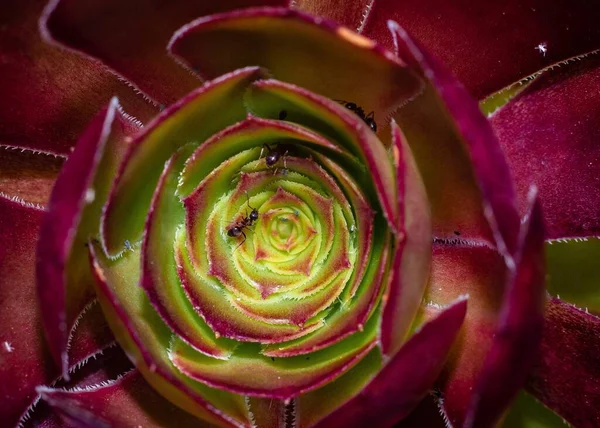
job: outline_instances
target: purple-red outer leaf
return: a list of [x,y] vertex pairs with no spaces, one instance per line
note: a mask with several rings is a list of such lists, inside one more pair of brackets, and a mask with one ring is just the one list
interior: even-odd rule
[[425,189],[410,149],[401,131],[396,124],[392,122],[392,136],[394,152],[397,157],[396,161],[398,196],[400,206],[399,229],[402,233],[395,243],[395,251],[391,267],[388,290],[384,296],[385,305],[383,310],[380,335],[381,348],[384,355],[391,356],[397,352],[405,341],[408,330],[418,310],[428,279],[431,261],[431,220],[430,209]]
[[48,352],[44,338],[40,333],[41,321],[38,305],[35,284],[35,250],[39,228],[45,212],[26,207],[0,197],[0,282],[0,421],[8,427],[16,424],[20,416],[31,403],[36,395],[34,388],[41,383],[50,382],[58,373]]
[[[115,97],[109,105],[98,114],[80,138],[76,149],[65,164],[53,190],[49,205],[49,211],[45,217],[41,228],[37,255],[36,271],[39,297],[42,302],[42,314],[45,331],[53,357],[62,368],[63,376],[67,377],[68,359],[66,351],[67,339],[75,314],[67,313],[69,298],[66,294],[66,280],[65,267],[70,254],[81,215],[86,203],[86,192],[92,183],[97,166],[101,159],[104,147],[111,133],[113,123],[117,124],[121,120],[120,125],[126,129],[130,126],[119,113],[117,101]],[[75,303],[77,314],[88,301],[83,300]]]
[[460,299],[422,327],[419,331],[412,336],[401,349],[366,387],[360,393],[324,419],[318,423],[317,427],[338,427],[391,426],[409,414],[425,396],[442,370],[444,362],[465,317],[467,305],[467,299]]
[[365,17],[365,13],[370,4],[372,4],[372,0],[356,0],[352,1],[342,0],[295,0],[291,6],[296,9],[336,22],[349,28],[355,31],[359,29]]
[[18,201],[23,204],[32,204],[37,208],[46,207],[54,183],[66,158],[62,156],[57,156],[51,153],[36,151],[24,147],[10,146],[0,144],[0,196]]
[[471,159],[475,175],[483,196],[484,213],[492,229],[499,250],[506,257],[512,257],[517,245],[519,229],[519,218],[515,205],[515,195],[509,170],[497,140],[489,123],[479,110],[479,105],[468,93],[465,88],[432,58],[395,22],[391,21],[388,24],[393,37],[397,53],[408,64],[421,70],[422,74],[431,81],[445,105],[457,129],[461,135]]
[[542,214],[539,201],[534,193],[531,205],[521,232],[521,242],[518,250],[516,271],[509,274],[510,282],[506,290],[502,309],[490,351],[487,356],[471,399],[471,404],[465,420],[465,427],[487,427],[495,424],[524,383],[536,357],[542,333],[545,291],[544,231]]
[[144,0],[124,1],[114,0],[52,0],[46,10],[42,25],[46,32],[46,37],[51,38],[75,50],[99,59],[130,81],[141,91],[157,103],[170,104],[201,84],[201,80],[178,65],[168,54],[166,48],[168,41],[176,29],[197,17],[246,7],[268,5],[272,6],[287,5],[288,0],[246,0],[216,1],[162,0],[158,1]]
[[491,117],[491,123],[498,137],[514,176],[521,207],[526,206],[527,191],[531,183],[538,185],[547,226],[549,239],[575,237],[600,236],[600,143],[600,55],[596,54],[577,62],[547,71],[539,77],[522,93]]
[[0,143],[65,154],[69,151],[92,118],[114,95],[118,95],[126,110],[144,122],[155,114],[156,109],[110,72],[101,64],[48,44],[42,40],[38,30],[38,19],[42,12],[44,1],[24,0],[3,0],[0,4],[0,92],[2,99],[0,106]]
[[169,426],[175,421],[180,426],[208,427],[209,425],[180,409],[169,402],[160,395],[148,384],[137,370],[132,370],[116,380],[108,381],[108,385],[99,385],[89,386],[87,390],[66,390],[43,387],[38,389],[41,395],[61,417],[68,426],[79,427],[83,426],[90,427],[131,426],[160,427]]
[[600,48],[600,28],[597,24],[598,12],[596,3],[588,1],[555,0],[551,4],[543,0],[508,0],[497,2],[470,0],[447,1],[443,0],[376,0],[367,11],[367,16],[363,34],[391,48],[394,44],[386,28],[387,19],[394,19],[426,47],[432,54],[448,67],[476,98],[480,99],[556,62]]
[[600,340],[600,319],[556,298],[552,298],[548,303],[540,356],[535,364],[526,386],[527,390],[574,426],[585,428],[600,426]]
[[398,424],[394,428],[448,428],[448,427],[441,414],[436,398],[432,394],[428,394],[411,413]]

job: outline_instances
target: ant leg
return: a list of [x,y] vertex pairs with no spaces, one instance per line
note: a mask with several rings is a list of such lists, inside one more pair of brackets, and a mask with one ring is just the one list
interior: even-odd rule
[[286,176],[288,172],[287,165],[287,156],[289,152],[290,151],[286,150],[282,157],[283,159],[283,163],[284,167],[282,171],[282,173],[285,177]]
[[235,248],[233,252],[235,252],[240,246],[244,244],[247,238],[245,233],[243,231],[241,232],[244,238],[244,240]]
[[264,143],[262,146],[261,151],[259,157],[260,160],[263,156],[263,153],[265,149],[269,152],[272,151],[272,150],[268,144]]

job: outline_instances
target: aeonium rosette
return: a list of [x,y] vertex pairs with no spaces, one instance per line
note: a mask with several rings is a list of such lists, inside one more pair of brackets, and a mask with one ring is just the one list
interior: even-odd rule
[[[258,68],[244,68],[210,81],[168,109],[129,142],[129,150],[117,161],[119,137],[100,134],[90,173],[91,183],[82,196],[88,200],[70,259],[83,257],[87,246],[99,301],[117,338],[149,382],[168,398],[194,414],[215,423],[222,419],[243,422],[238,413],[244,398],[262,397],[287,401],[305,395],[294,404],[300,412],[304,400],[315,400],[309,393],[349,373],[346,381],[355,384],[318,413],[305,416],[306,421],[317,421],[363,386],[382,367],[384,354],[395,352],[405,337],[418,308],[426,279],[431,247],[428,207],[422,183],[396,128],[394,150],[389,152],[362,118],[339,103],[290,84],[270,79]],[[416,276],[406,291],[398,290],[402,256],[408,233],[411,238],[409,250]],[[100,117],[102,132],[107,125],[118,126],[116,99]],[[397,315],[400,293],[404,307]]]
[[[168,49],[190,68],[203,75],[205,83],[165,109],[140,130],[114,99],[88,126],[57,180],[39,241],[37,274],[45,327],[51,351],[68,378],[70,333],[83,308],[95,295],[114,336],[145,380],[162,396],[198,418],[215,425],[276,426],[283,424],[341,426],[371,422],[387,426],[407,416],[433,387],[449,357],[454,368],[444,381],[453,418],[475,425],[495,422],[523,382],[539,339],[543,290],[542,235],[539,207],[534,202],[520,227],[508,170],[488,124],[466,92],[432,62],[394,22],[389,24],[397,50],[395,54],[345,28],[288,9],[249,9],[202,18],[178,30]],[[474,365],[449,351],[464,321],[470,328],[462,340],[470,347],[482,343]],[[431,287],[423,299],[429,276],[450,269],[456,281],[468,279],[458,287]],[[491,294],[471,282],[477,276],[492,275],[498,286]],[[457,252],[431,243],[447,244],[461,233],[468,239]],[[476,293],[477,303],[466,319],[467,293]],[[496,389],[493,382],[510,373],[515,382]],[[464,378],[477,387],[476,397],[460,389]],[[434,156],[436,137],[445,139],[444,156]],[[252,46],[272,47],[268,54],[253,55]],[[488,273],[473,268],[481,259],[492,267]],[[421,103],[412,109],[401,110],[417,98]],[[510,362],[517,356],[523,360],[516,368]],[[432,253],[439,263],[431,270]],[[497,333],[502,340],[488,340]]]

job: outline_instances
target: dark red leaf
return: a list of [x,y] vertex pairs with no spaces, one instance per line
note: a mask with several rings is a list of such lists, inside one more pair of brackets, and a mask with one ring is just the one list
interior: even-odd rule
[[387,20],[394,19],[418,40],[462,82],[474,97],[480,99],[552,64],[600,48],[600,28],[597,24],[598,12],[596,3],[588,1],[555,0],[551,4],[543,0],[507,0],[499,2],[484,2],[473,0],[448,1],[444,0],[378,0],[371,3],[363,34],[376,40],[393,49],[392,39],[387,30]]
[[600,319],[554,297],[548,304],[540,357],[536,363],[527,383],[527,390],[549,407],[575,426],[585,428],[600,426],[600,340]]
[[491,122],[499,139],[515,178],[521,207],[526,206],[526,197],[529,186],[533,184],[538,186],[548,232],[549,239],[594,236],[600,236],[600,143],[600,55],[593,55],[585,59],[545,72],[522,93],[491,117]]

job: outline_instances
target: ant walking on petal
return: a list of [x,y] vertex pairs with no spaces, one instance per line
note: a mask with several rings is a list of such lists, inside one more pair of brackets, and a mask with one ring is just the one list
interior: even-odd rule
[[374,111],[372,111],[366,116],[365,112],[362,107],[359,106],[355,103],[342,100],[334,100],[341,104],[349,110],[353,112],[359,116],[370,128],[373,132],[377,132],[377,125],[374,118]]
[[[287,169],[287,163],[286,158],[289,152],[286,148],[283,152],[281,151],[285,149],[279,144],[274,148],[271,148],[268,144],[264,143],[260,154],[259,159],[262,158],[263,153],[266,148],[267,152],[265,158],[265,162],[268,168],[272,168],[276,165],[281,158],[283,159],[284,169],[284,176]],[[276,175],[278,168],[275,168],[274,173]]]
[[227,235],[230,237],[236,237],[243,236],[244,240],[236,247],[234,251],[242,245],[246,241],[247,237],[244,231],[244,229],[251,227],[254,222],[258,220],[259,216],[259,213],[257,209],[252,207],[249,202],[249,196],[246,191],[247,200],[247,204],[250,209],[251,207],[251,212],[244,217],[227,230]]

